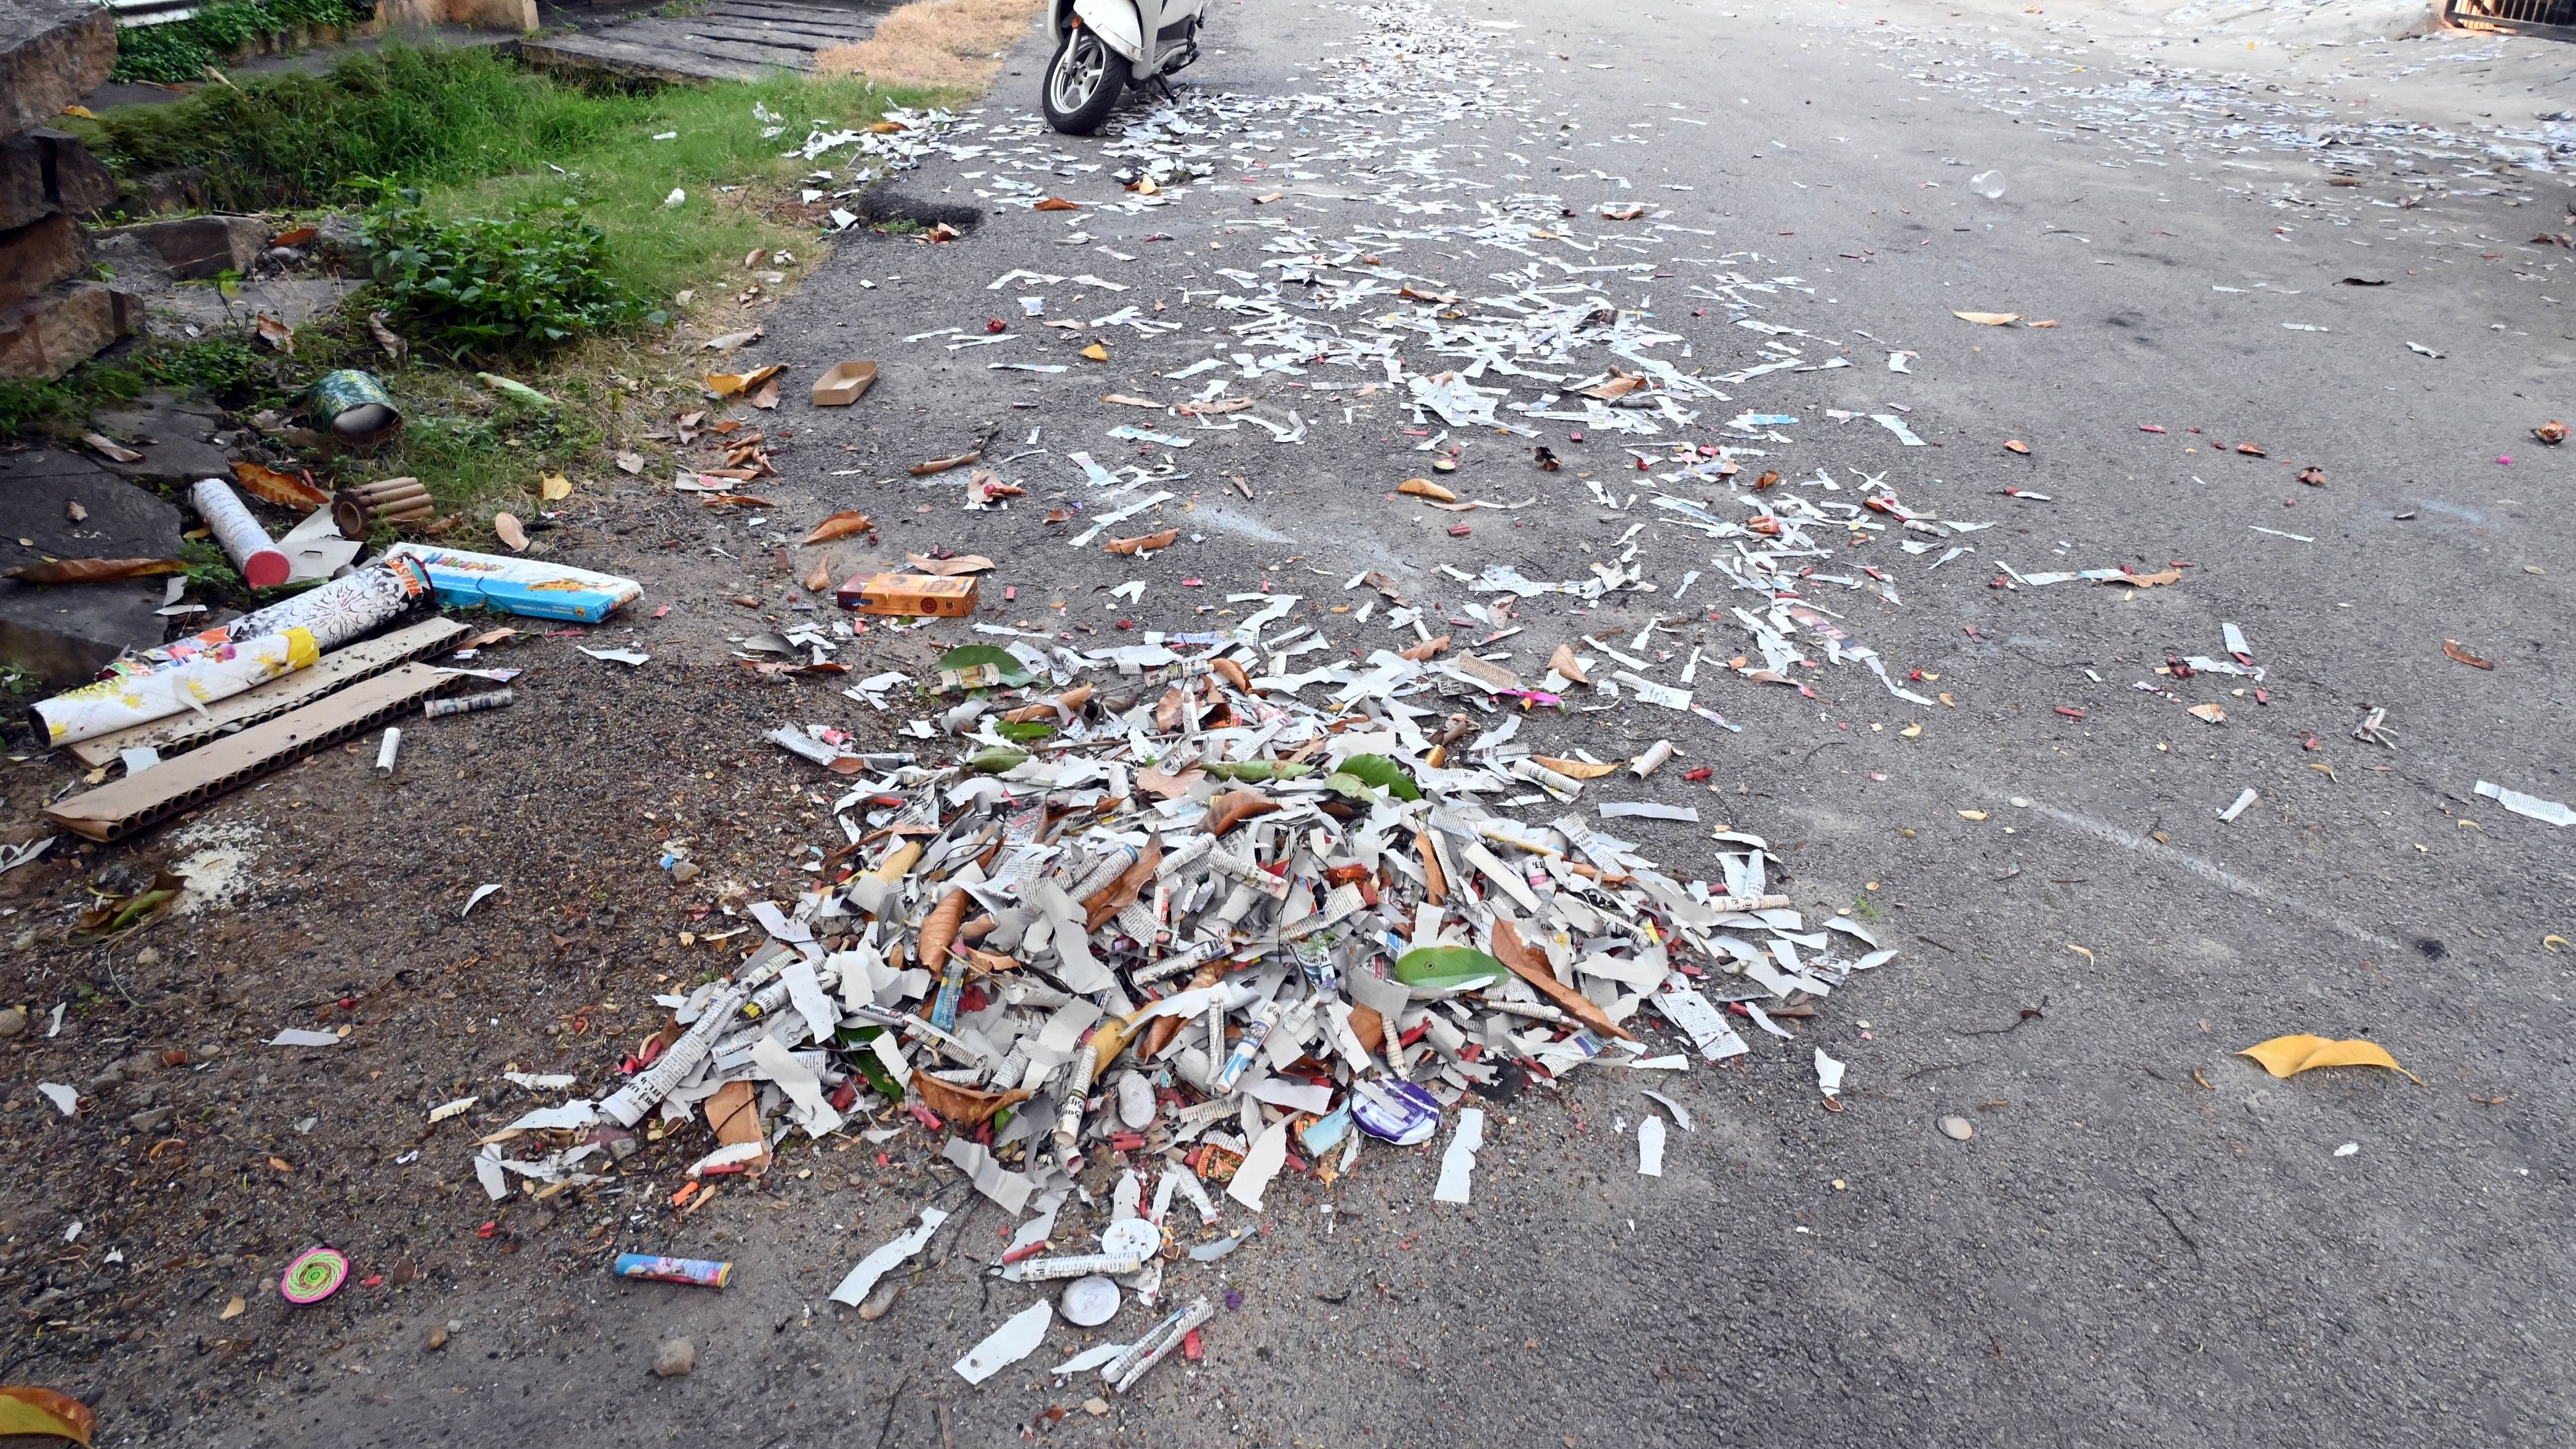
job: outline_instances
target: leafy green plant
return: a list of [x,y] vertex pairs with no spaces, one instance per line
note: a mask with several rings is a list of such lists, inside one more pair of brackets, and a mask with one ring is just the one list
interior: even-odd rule
[[119,26],[118,56],[112,75],[115,80],[175,83],[200,79],[207,69],[262,37],[283,34],[299,26],[342,26],[362,21],[374,13],[371,0],[219,0],[178,21],[139,27]]
[[417,343],[457,359],[492,361],[543,354],[582,336],[644,321],[668,320],[611,274],[607,235],[567,208],[552,216],[525,214],[506,219],[435,217],[423,209],[418,191],[405,191],[371,210],[360,227],[378,292],[397,327]]

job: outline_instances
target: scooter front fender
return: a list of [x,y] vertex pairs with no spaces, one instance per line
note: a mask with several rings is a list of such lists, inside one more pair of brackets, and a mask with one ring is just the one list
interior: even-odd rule
[[1083,24],[1093,30],[1112,52],[1139,66],[1146,64],[1142,23],[1136,7],[1127,0],[1075,0],[1073,11]]

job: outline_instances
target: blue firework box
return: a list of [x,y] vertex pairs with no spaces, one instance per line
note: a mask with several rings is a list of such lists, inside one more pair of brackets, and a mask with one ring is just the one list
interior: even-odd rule
[[596,623],[641,595],[642,585],[632,579],[572,567],[546,560],[492,555],[405,542],[386,550],[389,556],[409,557],[425,568],[439,603],[452,608],[486,608],[526,617]]

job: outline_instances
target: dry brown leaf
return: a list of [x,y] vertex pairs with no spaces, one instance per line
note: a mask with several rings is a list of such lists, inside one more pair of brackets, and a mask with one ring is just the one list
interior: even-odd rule
[[2213,725],[2223,724],[2227,716],[2222,706],[2215,703],[2203,703],[2190,706],[2186,711],[2193,716]]
[[918,553],[907,552],[906,558],[924,573],[945,577],[960,576],[994,569],[997,565],[988,558],[978,555],[966,555],[943,559],[934,559]]
[[1006,712],[1000,717],[1006,723],[1050,722],[1065,718],[1068,713],[1081,710],[1093,696],[1096,686],[1084,684],[1053,698],[1022,706]]
[[1249,409],[1255,405],[1253,400],[1248,398],[1228,398],[1205,402],[1189,402],[1178,405],[1177,411],[1184,416],[1221,415]]
[[770,501],[753,495],[722,493],[704,496],[701,501],[704,508],[736,507],[768,508],[773,506]]
[[524,552],[528,542],[524,527],[514,515],[503,512],[495,514],[492,520],[492,527],[496,537],[514,552]]
[[367,319],[368,329],[372,338],[393,362],[399,364],[404,361],[408,346],[407,342],[390,328],[384,312],[371,312]]
[[978,449],[946,458],[936,459],[912,466],[907,471],[913,476],[931,476],[976,462],[980,459],[982,450]]
[[2023,314],[1994,312],[1953,310],[1953,315],[1959,319],[1980,325],[1993,326],[2005,326],[2022,318]]
[[237,481],[247,491],[265,501],[309,513],[330,503],[330,494],[302,478],[251,461],[235,461],[230,465]]
[[2028,456],[2032,451],[2027,443],[2017,439],[2008,439],[2001,445],[2008,451],[2021,455]]
[[[36,1386],[14,1385],[0,1387],[0,1436],[18,1442],[21,1436],[37,1436],[64,1440],[90,1449],[96,1429],[95,1415],[84,1403],[56,1390]],[[87,115],[85,108],[68,107],[65,112],[80,111]]]
[[1447,649],[1451,642],[1451,636],[1443,635],[1420,641],[1399,652],[1399,657],[1416,662],[1427,661]]
[[68,522],[77,523],[85,521],[88,516],[87,510],[78,501],[74,500],[66,503],[65,514]]
[[1280,803],[1257,791],[1237,790],[1220,794],[1210,801],[1203,823],[1211,835],[1222,836],[1242,821],[1275,812],[1282,808]]
[[833,586],[833,556],[827,551],[808,572],[802,582],[808,592],[819,593],[830,591]]
[[289,356],[293,356],[295,332],[293,328],[281,320],[263,314],[255,317],[255,332],[260,341],[280,353]]
[[801,542],[809,546],[868,531],[874,526],[866,514],[855,511],[842,511],[832,515],[816,525]]
[[751,404],[755,409],[774,410],[778,405],[780,397],[780,388],[778,380],[773,376],[761,385],[751,400]]
[[1103,403],[1158,410],[1162,409],[1165,405],[1149,399],[1122,394],[1112,393],[1100,398]]
[[639,453],[628,451],[616,453],[614,461],[619,469],[631,475],[640,475],[644,468],[646,459]]
[[2494,662],[2476,655],[2455,641],[2446,639],[2442,647],[2447,656],[2456,661],[2483,670],[2491,670],[2495,667]]
[[2184,571],[2178,568],[2169,568],[2165,570],[2144,574],[2130,574],[2117,578],[2102,580],[2106,585],[2125,587],[2153,587],[2178,583],[2184,576]]
[[2406,1070],[2379,1044],[2362,1039],[2335,1040],[2304,1034],[2295,1034],[2272,1038],[2236,1053],[2259,1062],[2275,1078],[2288,1078],[2314,1068],[2340,1066],[2377,1066],[2400,1072],[2423,1086],[2422,1080]]
[[772,380],[782,369],[782,365],[773,364],[740,374],[704,374],[704,382],[708,389],[720,398],[737,396]]
[[1170,774],[1157,767],[1141,771],[1134,777],[1136,786],[1141,791],[1161,799],[1173,799],[1185,794],[1204,777],[1204,771],[1194,767]]
[[1600,763],[1544,756],[1533,756],[1537,763],[1557,773],[1579,780],[1597,779],[1623,767],[1622,762]]
[[90,432],[81,435],[81,440],[98,453],[112,461],[123,463],[135,463],[143,460],[143,455],[128,448],[98,433]]
[[925,1071],[914,1071],[910,1080],[914,1092],[929,1109],[951,1124],[978,1126],[988,1123],[998,1112],[1028,1099],[1032,1094],[1028,1089],[1016,1088],[1006,1092],[992,1092],[947,1082]]
[[1398,487],[1398,493],[1426,498],[1441,502],[1454,503],[1458,499],[1454,492],[1430,480],[1416,477],[1403,480]]
[[1550,669],[1572,682],[1587,685],[1591,683],[1569,644],[1560,643],[1551,656],[1549,662]]
[[13,570],[10,576],[28,584],[71,584],[105,582],[184,572],[187,565],[176,559],[59,559],[42,561]]
[[1081,210],[1080,204],[1063,198],[1055,197],[1048,197],[1034,204],[1031,209],[1037,211],[1058,212]]
[[1131,555],[1163,549],[1175,543],[1179,535],[1177,528],[1169,528],[1153,534],[1122,539],[1111,539],[1106,546],[1108,552],[1114,555]]

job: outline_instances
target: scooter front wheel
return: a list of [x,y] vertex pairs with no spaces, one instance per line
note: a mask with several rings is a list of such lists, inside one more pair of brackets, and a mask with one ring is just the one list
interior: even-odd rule
[[1042,90],[1042,107],[1049,124],[1059,132],[1076,135],[1092,135],[1104,124],[1116,104],[1124,82],[1125,61],[1114,54],[1092,29],[1077,25],[1068,31],[1046,72]]

